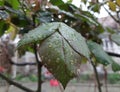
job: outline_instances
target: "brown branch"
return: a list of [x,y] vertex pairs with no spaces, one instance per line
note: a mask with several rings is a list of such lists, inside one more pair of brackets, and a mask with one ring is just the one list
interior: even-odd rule
[[27,92],[36,92],[32,90],[16,82],[15,82],[8,78],[4,75],[1,73],[0,72],[0,77],[7,81],[10,85],[13,85]]

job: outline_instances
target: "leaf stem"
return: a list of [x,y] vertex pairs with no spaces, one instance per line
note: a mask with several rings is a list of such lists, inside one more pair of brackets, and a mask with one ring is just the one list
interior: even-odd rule
[[37,92],[41,92],[41,87],[42,83],[41,76],[42,65],[43,65],[41,61],[39,60],[37,52],[37,46],[38,45],[34,44],[34,51],[36,59],[37,64],[38,76],[38,85]]

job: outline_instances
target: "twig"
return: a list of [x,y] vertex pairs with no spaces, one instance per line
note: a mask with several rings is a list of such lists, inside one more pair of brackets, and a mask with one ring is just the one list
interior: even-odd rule
[[36,62],[28,62],[30,63],[26,62],[22,63],[18,63],[11,61],[10,64],[18,66],[22,66],[31,65],[36,65]]
[[107,12],[114,20],[115,21],[120,24],[120,21],[115,18],[104,6],[103,7]]
[[106,51],[106,52],[108,55],[116,57],[120,57],[120,54],[115,53]]
[[38,85],[37,92],[41,92],[41,84],[42,86],[41,73],[42,65],[43,65],[41,61],[39,60],[37,52],[37,46],[38,45],[34,44],[34,51],[36,59],[37,64],[38,76]]
[[101,92],[102,92],[101,86],[98,74],[96,67],[96,66],[92,60],[91,59],[89,60],[93,67],[95,75],[97,82],[98,87],[97,85],[98,88],[98,91]]
[[4,75],[1,73],[0,72],[0,77],[7,81],[10,85],[13,85],[27,92],[36,92],[32,90],[24,86],[23,86],[20,84],[16,82],[15,82],[8,78]]

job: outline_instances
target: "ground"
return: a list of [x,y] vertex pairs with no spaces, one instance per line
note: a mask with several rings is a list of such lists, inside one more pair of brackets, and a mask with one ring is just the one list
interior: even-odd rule
[[[84,83],[85,84],[77,83],[71,83],[73,84],[69,83],[65,91],[66,92],[94,92],[94,84],[90,84]],[[51,87],[49,83],[50,82],[45,82],[44,84],[43,82],[42,88],[42,92],[61,92],[59,89],[59,87]],[[120,92],[120,85],[115,85],[117,84],[113,85],[108,85],[108,92]],[[35,89],[36,89],[37,85],[37,83],[24,83],[22,84],[30,88]],[[24,91],[17,88],[13,86],[10,87],[10,92],[24,92]],[[4,87],[0,87],[0,92],[4,92]],[[101,92],[105,92],[105,87],[103,87],[103,91]],[[97,90],[96,88],[96,92],[99,92]]]

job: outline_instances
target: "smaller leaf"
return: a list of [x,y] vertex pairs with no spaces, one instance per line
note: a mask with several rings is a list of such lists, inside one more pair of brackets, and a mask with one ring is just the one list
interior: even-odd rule
[[114,62],[112,64],[112,69],[114,72],[119,71],[120,71],[120,65],[118,63]]
[[100,10],[100,4],[95,4],[91,6],[90,5],[90,9],[95,12],[98,12],[99,14]]
[[19,6],[21,5],[19,4],[18,0],[8,0],[8,2],[12,7],[12,8],[16,10],[20,8]]
[[111,38],[116,44],[120,45],[120,35],[118,34],[113,34],[112,33]]
[[114,2],[110,1],[108,3],[109,8],[113,11],[116,11],[116,4]]
[[63,4],[65,3],[61,0],[56,1],[54,0],[50,0],[50,2],[54,5],[58,6]]
[[107,65],[112,63],[113,61],[111,57],[106,53],[105,52],[102,47],[103,46],[101,46],[98,44],[92,41],[88,41],[87,43],[90,50],[93,54],[98,62],[104,65]]

